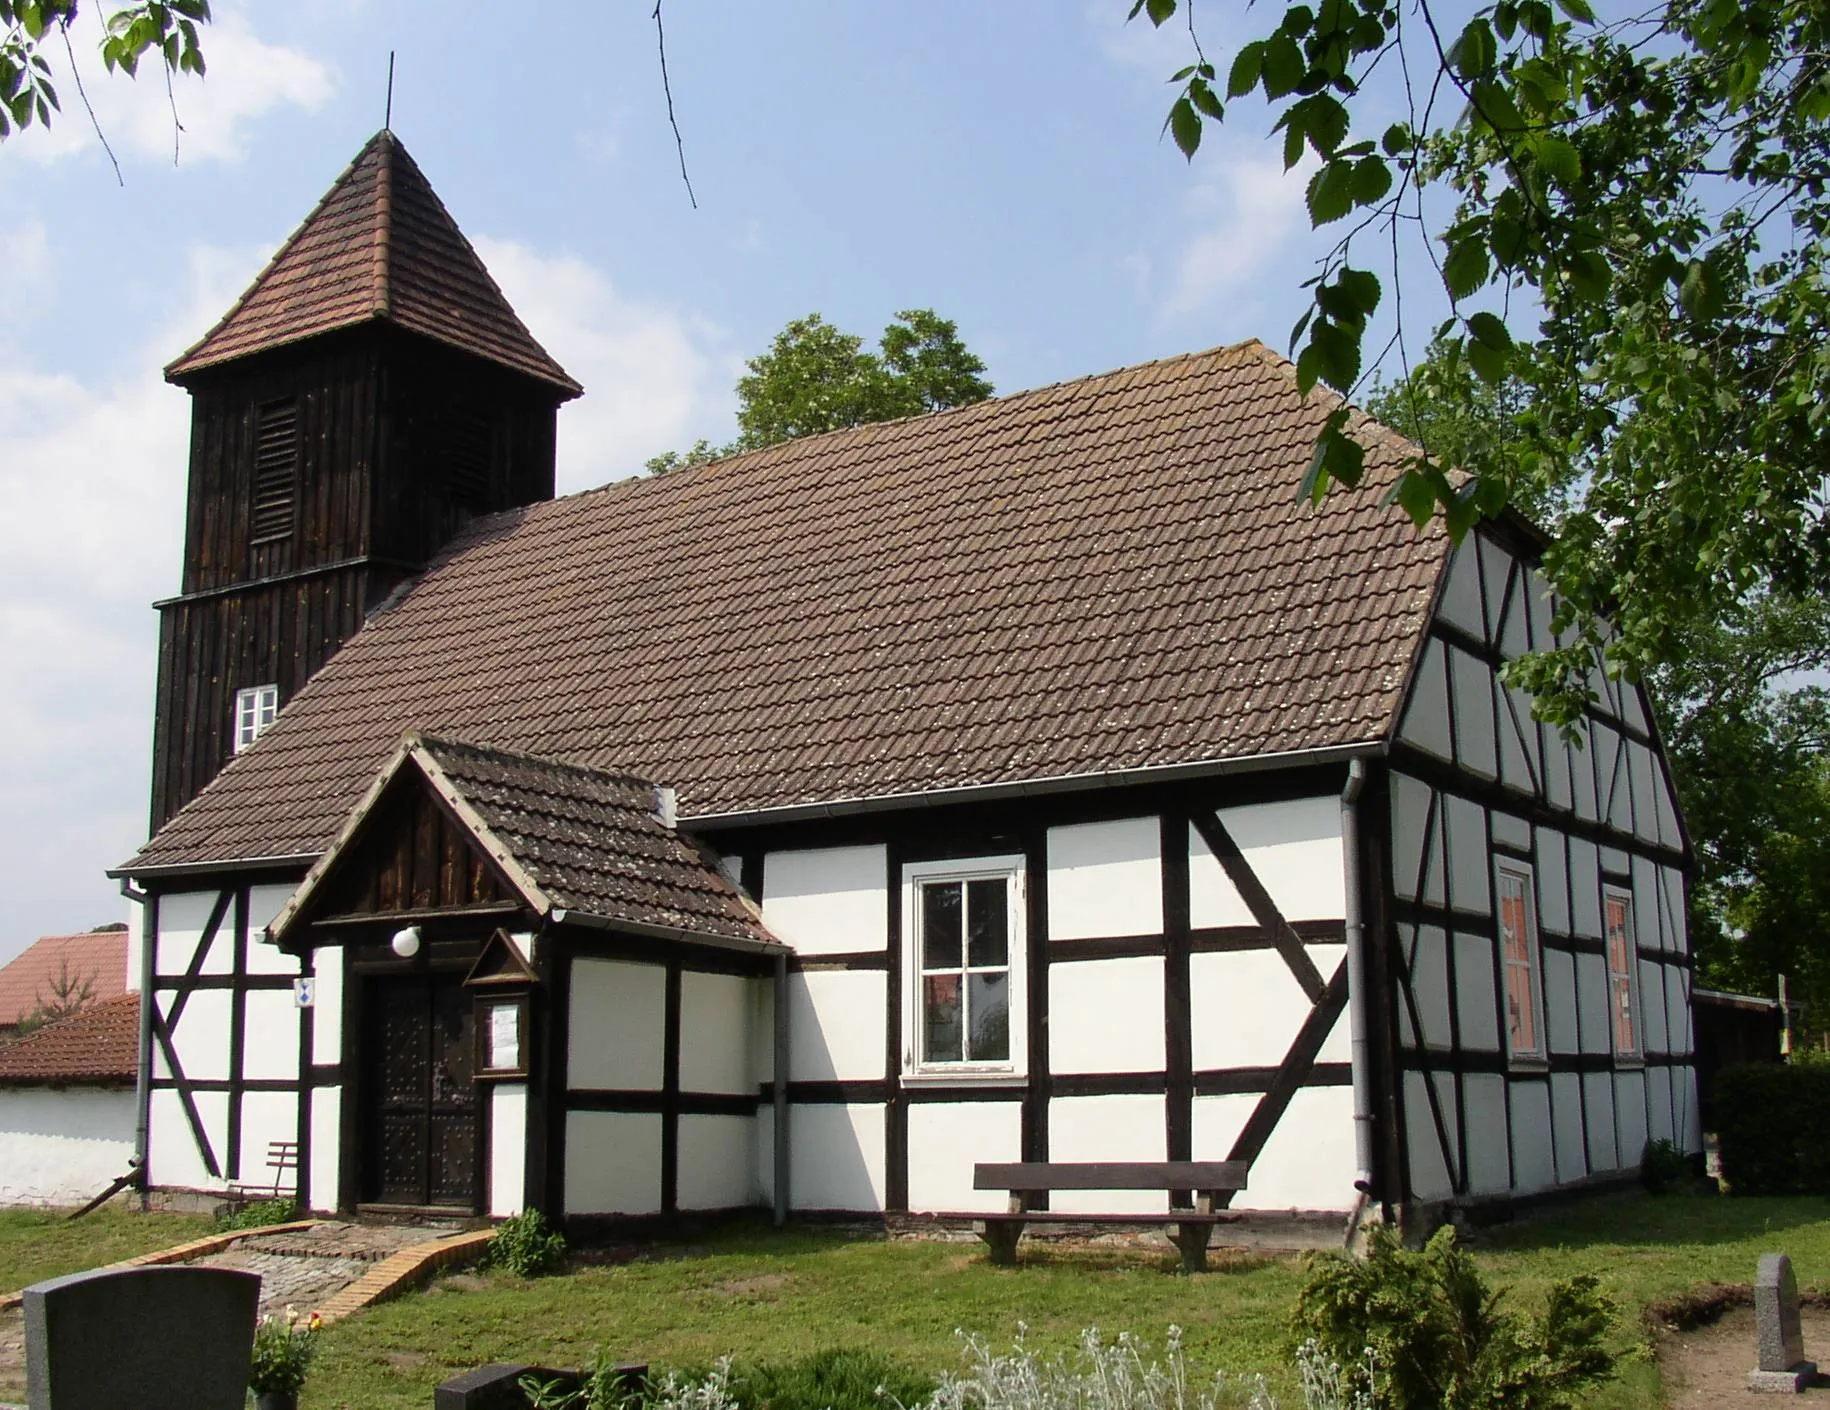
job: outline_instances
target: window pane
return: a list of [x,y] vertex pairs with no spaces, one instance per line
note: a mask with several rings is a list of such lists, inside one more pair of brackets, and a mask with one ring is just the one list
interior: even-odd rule
[[941,969],[960,966],[962,960],[961,882],[948,882],[922,885],[923,969]]
[[970,1059],[974,1061],[1008,1061],[1010,1052],[1009,1019],[1009,982],[1007,974],[974,973],[968,976],[971,1029]]
[[1506,969],[1506,987],[1510,1045],[1513,1053],[1535,1053],[1538,1049],[1535,1017],[1534,1000],[1528,966],[1507,964]]
[[1634,1018],[1631,1005],[1631,983],[1626,975],[1618,975],[1612,980],[1615,1016],[1615,1045],[1618,1052],[1637,1053],[1638,1047],[1634,1027]]
[[1008,961],[1008,924],[1007,883],[1003,878],[970,881],[967,885],[968,964],[973,967],[1006,965]]
[[962,1058],[963,1016],[961,1010],[961,983],[959,974],[928,976],[924,982],[924,1021],[923,1062],[959,1062]]
[[1526,893],[1523,879],[1512,873],[1502,873],[1500,880],[1500,916],[1504,958],[1509,962],[1529,964],[1529,943],[1527,937]]
[[1630,973],[1632,949],[1630,938],[1631,931],[1630,908],[1625,896],[1609,894],[1606,898],[1606,925],[1610,968],[1617,976]]

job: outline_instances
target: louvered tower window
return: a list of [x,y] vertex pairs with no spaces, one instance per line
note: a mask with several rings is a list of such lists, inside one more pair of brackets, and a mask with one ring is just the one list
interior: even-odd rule
[[478,412],[454,407],[446,415],[443,426],[444,470],[448,496],[452,503],[471,512],[486,512],[492,508],[491,477],[492,428],[488,417]]
[[292,534],[295,526],[299,451],[297,401],[293,398],[263,404],[256,412],[254,472],[250,538],[256,543],[284,538]]

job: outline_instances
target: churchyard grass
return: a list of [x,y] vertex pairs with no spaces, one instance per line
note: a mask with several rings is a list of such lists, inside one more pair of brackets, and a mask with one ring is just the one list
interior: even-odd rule
[[[1189,1360],[1197,1370],[1266,1371],[1286,1393],[1292,1388],[1284,1321],[1303,1274],[1298,1259],[1217,1255],[1213,1272],[1192,1278],[1177,1273],[1174,1252],[1055,1251],[1026,1244],[1018,1268],[990,1267],[980,1245],[851,1238],[836,1233],[774,1232],[761,1225],[728,1229],[689,1249],[658,1250],[654,1258],[526,1282],[503,1275],[459,1275],[327,1329],[304,1409],[395,1407],[423,1410],[440,1379],[497,1359],[579,1365],[597,1344],[658,1366],[701,1367],[728,1353],[739,1362],[786,1361],[825,1347],[862,1347],[933,1373],[959,1366],[958,1327],[1005,1345],[1024,1321],[1033,1346],[1066,1349],[1085,1327],[1134,1332],[1158,1344],[1170,1323],[1182,1326]],[[1482,1271],[1530,1305],[1557,1278],[1595,1271],[1622,1308],[1615,1341],[1623,1359],[1620,1379],[1589,1402],[1598,1407],[1646,1410],[1662,1402],[1643,1317],[1646,1305],[1707,1282],[1750,1283],[1760,1252],[1789,1251],[1803,1287],[1830,1286],[1830,1200],[1626,1197],[1594,1201],[1479,1235]]]
[[204,1216],[165,1214],[136,1214],[108,1206],[72,1223],[66,1210],[0,1210],[0,1292],[15,1292],[37,1281],[93,1268],[185,1242],[209,1232],[210,1220]]

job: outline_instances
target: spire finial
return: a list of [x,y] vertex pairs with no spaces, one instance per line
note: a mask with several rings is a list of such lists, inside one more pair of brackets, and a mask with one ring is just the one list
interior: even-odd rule
[[392,98],[394,82],[395,52],[391,50],[389,57],[385,112],[384,119],[384,131],[391,131],[391,120]]

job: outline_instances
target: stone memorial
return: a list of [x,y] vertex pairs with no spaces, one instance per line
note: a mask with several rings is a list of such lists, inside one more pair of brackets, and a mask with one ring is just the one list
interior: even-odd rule
[[241,1410],[245,1403],[260,1285],[259,1275],[234,1270],[192,1267],[148,1267],[80,1273],[43,1282],[24,1289],[23,1302],[29,1410]]
[[1757,1367],[1750,1375],[1751,1389],[1796,1394],[1815,1381],[1816,1366],[1804,1358],[1799,1295],[1789,1257],[1782,1253],[1764,1255],[1760,1258],[1754,1292],[1756,1317]]
[[[449,1379],[438,1386],[434,1394],[434,1410],[525,1410],[530,1403],[518,1384],[523,1376],[531,1376],[545,1385],[552,1385],[562,1394],[579,1390],[585,1374],[577,1370],[563,1370],[522,1363],[494,1363]],[[647,1381],[648,1364],[629,1363],[615,1367],[616,1379],[633,1394]]]

